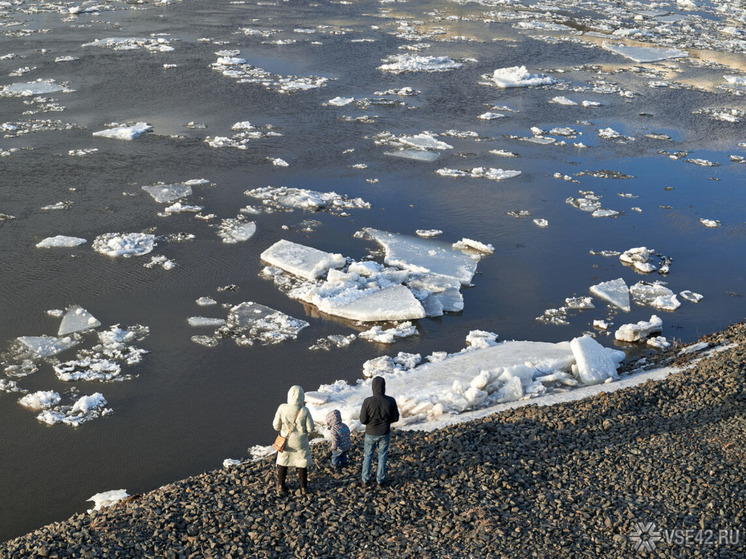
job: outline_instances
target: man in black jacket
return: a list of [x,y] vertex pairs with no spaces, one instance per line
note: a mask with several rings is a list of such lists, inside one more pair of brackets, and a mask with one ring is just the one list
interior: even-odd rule
[[386,463],[390,437],[390,425],[399,420],[399,413],[395,398],[385,395],[385,380],[381,377],[375,377],[372,381],[372,388],[373,396],[366,398],[363,403],[360,414],[360,422],[366,426],[364,441],[364,457],[362,469],[362,480],[365,485],[370,485],[371,467],[373,452],[377,447],[378,457],[376,480],[379,486],[385,482],[386,474]]

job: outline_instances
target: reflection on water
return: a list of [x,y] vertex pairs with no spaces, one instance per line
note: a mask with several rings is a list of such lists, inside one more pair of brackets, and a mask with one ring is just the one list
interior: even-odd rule
[[[460,350],[470,329],[494,331],[503,339],[568,340],[590,329],[594,318],[620,324],[648,320],[654,309],[640,306],[620,315],[598,300],[594,310],[568,312],[567,325],[542,324],[535,319],[571,297],[587,296],[589,286],[622,277],[628,282],[663,280],[676,293],[686,289],[705,295],[702,301],[662,315],[667,339],[686,342],[744,317],[745,229],[742,215],[745,166],[730,156],[744,156],[742,125],[715,119],[698,109],[738,107],[740,98],[724,87],[707,90],[682,86],[675,77],[721,83],[731,68],[681,58],[645,66],[600,48],[597,37],[550,30],[535,23],[554,18],[504,6],[435,2],[305,5],[184,1],[163,7],[108,3],[115,10],[78,14],[13,12],[3,24],[0,86],[51,78],[75,91],[0,98],[4,181],[0,186],[0,220],[0,281],[3,291],[0,343],[5,351],[17,337],[55,334],[60,321],[46,312],[81,304],[105,327],[145,325],[151,334],[139,344],[150,352],[128,370],[133,380],[107,383],[59,382],[48,362],[17,382],[25,391],[56,390],[62,395],[103,393],[114,414],[78,427],[45,426],[16,402],[20,394],[0,393],[1,478],[6,488],[0,516],[0,538],[8,538],[91,507],[85,500],[97,492],[126,487],[130,495],[220,465],[225,457],[245,457],[247,446],[271,443],[270,418],[292,383],[310,390],[338,379],[355,382],[365,361],[380,355]],[[314,307],[289,298],[261,276],[260,253],[282,238],[359,260],[379,252],[374,242],[352,237],[364,227],[412,235],[416,229],[441,229],[446,243],[468,238],[494,245],[495,253],[481,261],[471,286],[463,289],[464,312],[418,321],[418,334],[388,347],[359,340],[328,351],[307,349],[322,337],[355,333],[368,328],[319,313]],[[187,318],[208,313],[195,302],[208,295],[220,305],[212,316],[226,316],[225,308],[251,300],[310,323],[295,339],[276,346],[241,347],[228,341],[210,349],[190,341],[204,330],[189,326]],[[258,225],[249,241],[223,244],[215,225],[257,202],[243,192],[265,186],[305,188],[363,198],[372,208],[348,210],[345,215],[297,210],[246,216]],[[151,233],[163,238],[153,252],[177,263],[173,270],[143,267],[150,257],[111,258],[90,248],[96,236],[109,233]],[[386,156],[392,148],[374,141],[384,131],[398,137],[430,132],[452,147],[420,160]],[[205,178],[210,181],[185,200],[204,209],[159,217],[164,208],[141,188]],[[644,245],[672,259],[669,275],[641,276],[612,258],[589,251],[621,251]],[[516,64],[558,79],[552,88],[499,88],[479,85],[482,75]],[[463,66],[444,72],[382,72],[378,68],[388,56],[405,53],[449,57]],[[248,83],[213,69],[219,52],[234,50],[249,65],[273,75],[264,83]],[[232,137],[234,123],[244,122],[282,134],[248,140],[242,149],[209,147],[205,137]],[[109,37],[159,37],[174,51],[124,50],[81,45]],[[92,132],[139,121],[152,124],[154,132],[128,141],[94,137]],[[478,167],[521,171],[518,177],[497,181],[436,175],[441,168],[471,171]],[[590,193],[619,216],[597,219],[565,202]],[[299,77],[328,78],[323,86],[285,95],[273,85]],[[35,244],[55,234],[85,238],[89,242],[76,248],[36,249]],[[570,26],[597,30],[608,14],[588,7]],[[572,127],[575,138],[554,135],[551,144],[535,141],[557,127]],[[327,102],[336,97],[353,97],[355,102],[340,107]],[[404,87],[420,93],[409,97],[388,93]],[[700,218],[719,220],[719,228],[704,228]],[[490,120],[476,118],[489,111],[506,115]],[[598,135],[608,127],[628,138]],[[577,105],[549,103],[562,95]],[[600,343],[613,346],[612,336],[598,334]],[[695,157],[718,166],[688,164]],[[536,227],[534,219],[547,219],[547,228]],[[41,210],[61,202],[62,210]]]

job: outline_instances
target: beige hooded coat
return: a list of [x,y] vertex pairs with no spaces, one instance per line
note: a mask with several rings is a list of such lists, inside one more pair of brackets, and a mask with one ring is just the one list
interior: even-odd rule
[[286,403],[279,406],[274,417],[273,428],[286,437],[299,409],[301,410],[289,435],[285,450],[277,453],[277,465],[299,468],[308,468],[313,462],[310,451],[308,435],[315,430],[314,422],[309,411],[304,405],[304,390],[296,384],[289,389]]

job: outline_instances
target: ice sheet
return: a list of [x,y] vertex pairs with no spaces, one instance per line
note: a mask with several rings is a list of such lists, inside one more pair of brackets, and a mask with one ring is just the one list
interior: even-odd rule
[[631,46],[620,44],[612,44],[607,42],[603,42],[603,47],[608,50],[640,63],[653,62],[685,57],[689,56],[687,51],[674,48],[642,47],[644,46]]
[[36,244],[36,248],[71,248],[85,243],[88,241],[83,238],[60,235],[46,238]]
[[100,327],[102,323],[97,319],[87,310],[77,305],[74,305],[68,308],[62,319],[57,335],[61,336]]
[[345,263],[345,259],[341,254],[325,252],[315,248],[302,245],[286,240],[280,240],[264,251],[260,256],[262,260],[270,264],[297,276],[310,280],[316,279],[327,273],[330,269],[342,267]]
[[482,77],[485,81],[480,83],[484,85],[492,85],[501,88],[510,88],[549,85],[557,82],[554,78],[540,74],[532,74],[527,70],[526,66],[514,66],[494,70],[492,74],[483,74]]
[[622,278],[612,280],[594,285],[590,287],[590,292],[594,295],[621,309],[626,312],[631,311],[629,288]]

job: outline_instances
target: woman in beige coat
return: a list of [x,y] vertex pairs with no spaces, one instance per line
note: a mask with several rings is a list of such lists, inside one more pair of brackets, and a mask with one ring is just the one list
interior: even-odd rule
[[285,484],[288,467],[294,467],[298,473],[301,493],[307,494],[307,469],[313,462],[309,445],[309,434],[313,432],[315,428],[313,420],[309,411],[304,405],[304,390],[296,384],[289,389],[286,403],[279,406],[274,417],[273,424],[274,429],[284,436],[288,437],[284,452],[277,452],[277,493],[288,493]]

